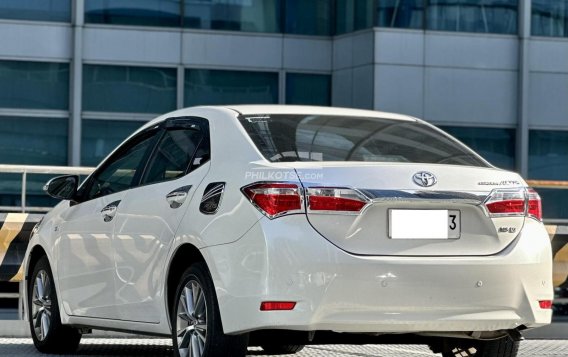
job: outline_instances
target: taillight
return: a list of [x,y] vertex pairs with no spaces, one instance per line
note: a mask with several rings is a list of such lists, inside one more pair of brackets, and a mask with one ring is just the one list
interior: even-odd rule
[[301,190],[297,184],[287,183],[258,183],[243,187],[242,191],[261,212],[271,219],[285,214],[303,212],[302,197]]
[[529,217],[532,217],[540,221],[542,221],[542,208],[541,199],[539,195],[533,188],[527,190],[528,196],[528,213]]
[[357,191],[352,189],[346,188],[322,187],[311,187],[306,190],[307,204],[307,208],[309,211],[330,212],[359,212],[368,203],[368,199]]
[[488,199],[486,200],[485,205],[492,216],[510,216],[525,215],[525,209],[526,195],[524,189],[497,189],[492,191]]
[[540,196],[532,189],[519,188],[517,189],[494,189],[484,203],[491,217],[520,216],[527,216],[538,220],[542,220],[542,210]]

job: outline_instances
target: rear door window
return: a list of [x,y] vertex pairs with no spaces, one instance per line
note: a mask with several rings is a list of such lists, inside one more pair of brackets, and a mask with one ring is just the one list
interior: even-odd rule
[[148,184],[176,179],[183,176],[206,162],[209,158],[209,147],[207,133],[200,125],[188,123],[187,124],[169,128],[164,133],[150,159],[142,180],[142,184]]
[[433,127],[413,120],[397,120],[365,117],[306,115],[252,115],[239,117],[239,120],[256,146],[265,158],[272,162],[315,161],[349,161],[372,162],[428,163],[488,167],[487,162],[464,145],[452,137]]

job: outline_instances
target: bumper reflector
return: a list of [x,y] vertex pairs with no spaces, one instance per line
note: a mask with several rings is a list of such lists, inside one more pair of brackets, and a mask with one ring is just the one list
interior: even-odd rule
[[552,300],[542,300],[538,302],[540,303],[539,304],[541,309],[551,309],[552,307]]
[[296,307],[296,302],[282,302],[272,301],[268,301],[266,302],[262,302],[260,308],[261,311],[287,311],[292,310]]

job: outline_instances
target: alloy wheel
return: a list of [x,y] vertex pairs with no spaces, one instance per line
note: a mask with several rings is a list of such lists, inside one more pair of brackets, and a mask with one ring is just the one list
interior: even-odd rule
[[49,276],[45,270],[40,270],[36,276],[33,287],[32,300],[32,314],[34,333],[39,341],[44,341],[50,331],[51,325],[52,304],[52,300],[51,296],[52,292],[52,285]]
[[185,286],[182,291],[177,308],[177,346],[180,357],[200,357],[203,355],[207,338],[207,304],[205,300],[205,295],[202,287],[197,281],[192,279]]

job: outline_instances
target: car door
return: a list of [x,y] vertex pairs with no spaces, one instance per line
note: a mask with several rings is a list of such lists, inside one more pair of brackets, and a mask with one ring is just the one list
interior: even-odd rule
[[53,229],[59,231],[59,239],[55,248],[58,254],[57,264],[61,299],[67,313],[74,316],[80,316],[115,319],[117,315],[115,293],[115,274],[112,241],[116,215],[128,190],[138,183],[142,165],[154,146],[158,129],[152,129],[138,135],[125,143],[88,178],[79,191],[76,204],[72,204],[62,213],[60,223]]
[[123,201],[117,218],[113,243],[115,255],[117,283],[117,291],[116,295],[120,319],[131,321],[158,323],[163,317],[163,300],[164,272],[166,268],[166,258],[181,219],[198,187],[208,172],[209,166],[209,138],[207,120],[194,118],[168,120],[165,124],[164,132],[149,160],[141,181],[140,187],[130,190]]

